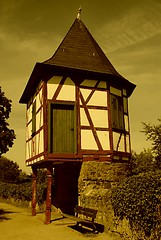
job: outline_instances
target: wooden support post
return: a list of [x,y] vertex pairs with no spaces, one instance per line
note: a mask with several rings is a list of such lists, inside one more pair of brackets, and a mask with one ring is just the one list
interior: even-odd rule
[[50,224],[51,220],[51,197],[52,191],[51,193],[52,189],[52,182],[53,166],[51,165],[50,164],[47,168],[47,188],[46,203],[46,207],[45,220],[45,224]]
[[36,202],[37,204],[36,195],[36,190],[37,186],[35,185],[37,185],[36,181],[37,175],[37,168],[36,167],[32,167],[32,216],[35,216],[36,214]]

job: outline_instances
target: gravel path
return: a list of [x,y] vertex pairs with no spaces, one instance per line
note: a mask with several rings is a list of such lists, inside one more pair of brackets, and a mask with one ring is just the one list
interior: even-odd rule
[[60,215],[56,213],[52,213],[52,223],[48,225],[44,225],[44,214],[40,213],[33,217],[31,215],[29,209],[22,208],[18,207],[5,203],[0,203],[0,240],[57,240],[110,240],[114,240],[107,234],[103,233],[95,234],[87,232],[83,233],[79,232],[72,228],[76,223],[71,220],[66,218],[62,219]]

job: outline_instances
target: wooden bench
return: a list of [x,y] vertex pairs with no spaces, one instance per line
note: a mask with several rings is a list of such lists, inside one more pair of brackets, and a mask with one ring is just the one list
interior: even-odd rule
[[83,226],[83,225],[86,226],[88,225],[88,227],[93,227],[91,228],[95,231],[93,232],[97,232],[96,224],[94,222],[95,219],[97,214],[97,210],[95,210],[93,209],[80,206],[76,206],[74,210],[75,214],[75,216],[62,213],[63,216],[71,219],[77,222],[78,227],[79,225],[79,224]]

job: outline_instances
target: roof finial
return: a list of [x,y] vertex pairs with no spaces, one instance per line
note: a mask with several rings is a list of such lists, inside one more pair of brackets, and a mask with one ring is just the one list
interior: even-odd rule
[[78,10],[77,19],[81,20],[80,19],[82,10],[81,5]]

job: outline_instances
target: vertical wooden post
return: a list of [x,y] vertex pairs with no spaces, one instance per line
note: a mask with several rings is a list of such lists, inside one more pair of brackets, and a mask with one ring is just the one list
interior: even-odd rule
[[52,181],[53,167],[52,165],[48,165],[47,170],[47,187],[46,202],[46,207],[45,220],[45,224],[50,224],[51,220],[51,197],[52,191],[51,193],[52,189]]
[[36,181],[37,175],[37,168],[36,167],[32,167],[32,216],[35,216],[36,214],[36,202],[37,204],[36,197],[36,191],[37,185],[36,187],[37,183]]

